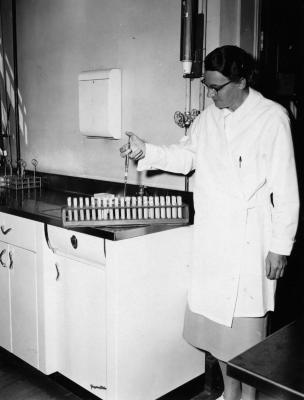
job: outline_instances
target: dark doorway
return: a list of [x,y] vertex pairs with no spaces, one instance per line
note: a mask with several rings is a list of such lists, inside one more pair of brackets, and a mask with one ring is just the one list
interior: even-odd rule
[[[299,182],[301,203],[303,204],[304,196],[304,154],[303,150],[304,122],[304,99],[303,95],[304,77],[304,0],[261,0],[260,47],[259,51],[260,71],[259,90],[267,97],[280,103],[289,111],[290,115]],[[303,261],[304,236],[303,231],[303,213],[301,213],[297,239],[293,252],[289,259],[289,264],[284,278],[278,281],[276,300],[276,310],[271,317],[271,332],[290,322],[304,312],[304,305],[303,286],[304,282]]]

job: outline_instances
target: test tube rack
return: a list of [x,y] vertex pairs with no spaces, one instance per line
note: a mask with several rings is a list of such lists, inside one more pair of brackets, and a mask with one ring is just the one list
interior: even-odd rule
[[26,176],[21,177],[16,175],[6,175],[4,178],[4,186],[9,189],[20,190],[37,188],[41,188],[42,184],[42,179],[43,178],[32,175]]
[[142,196],[122,197],[118,196],[111,198],[77,197],[68,197],[66,206],[62,208],[62,218],[63,226],[67,227],[122,226],[141,225],[164,224],[185,224],[189,223],[189,210],[188,205],[183,203],[181,196]]

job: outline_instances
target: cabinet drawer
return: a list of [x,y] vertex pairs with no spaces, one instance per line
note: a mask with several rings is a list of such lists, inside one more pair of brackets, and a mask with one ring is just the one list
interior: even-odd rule
[[4,242],[9,243],[28,250],[36,251],[36,222],[31,220],[20,217],[13,215],[4,213],[0,213],[0,240]]
[[101,266],[105,264],[104,243],[104,239],[81,233],[49,225],[48,226],[48,234],[50,245],[57,254],[70,258]]

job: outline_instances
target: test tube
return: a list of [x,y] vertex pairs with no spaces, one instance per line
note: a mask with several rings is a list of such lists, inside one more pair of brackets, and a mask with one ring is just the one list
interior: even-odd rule
[[108,220],[108,211],[107,198],[102,198],[103,214],[103,216],[104,220]]
[[137,204],[138,208],[137,209],[137,213],[138,219],[142,219],[143,217],[142,201],[142,197],[140,196],[138,196],[137,199]]
[[102,207],[102,203],[100,198],[97,198],[97,218],[98,220],[102,220],[103,218],[102,219],[103,215],[103,212],[101,208]]
[[149,217],[150,219],[154,219],[154,200],[153,196],[149,196]]
[[160,218],[160,211],[159,207],[156,206],[159,206],[160,202],[159,200],[159,196],[155,196],[154,198],[155,212],[154,211],[155,215],[155,218],[158,219]]
[[84,217],[83,202],[83,197],[79,197],[79,205],[80,209],[79,213],[80,221],[84,221]]
[[131,219],[130,201],[131,201],[130,197],[126,196],[128,197],[125,197],[126,214],[126,219]]
[[165,202],[165,198],[164,196],[160,196],[160,205],[161,205],[160,209],[161,219],[165,219],[166,217]]
[[114,199],[114,204],[115,210],[114,212],[115,216],[115,220],[119,220],[119,198],[116,196]]
[[86,216],[86,220],[90,220],[90,208],[89,210],[90,205],[90,201],[89,197],[86,197],[85,200]]
[[125,198],[123,197],[120,198],[121,215],[121,219],[124,220],[125,218]]
[[73,198],[73,202],[74,212],[73,210],[74,217],[74,221],[78,221],[78,212],[77,208],[78,204],[78,198],[76,197]]
[[182,198],[181,196],[177,196],[177,203],[179,207],[178,207],[177,212],[177,216],[178,218],[182,218]]
[[148,219],[148,207],[147,209],[148,203],[148,198],[147,196],[143,196],[143,217],[144,219]]
[[96,221],[96,215],[95,202],[95,198],[93,197],[91,197],[91,203],[92,211],[91,209],[92,217],[92,221]]
[[[67,205],[69,208],[72,207],[72,199],[73,198],[69,197],[67,199]],[[71,221],[72,221],[73,217],[72,219],[72,211],[70,210],[68,210],[68,220]]]
[[172,195],[174,196],[171,196],[172,212],[172,218],[175,219],[177,218],[177,209],[176,204],[177,206],[177,201],[176,196]]
[[112,220],[114,219],[113,201],[113,199],[111,198],[108,199],[109,215],[109,219]]
[[137,219],[137,211],[136,206],[137,204],[136,197],[134,196],[131,197],[132,213],[132,219]]
[[171,200],[170,196],[167,195],[166,198],[166,217],[169,219],[171,219],[172,216],[171,211]]

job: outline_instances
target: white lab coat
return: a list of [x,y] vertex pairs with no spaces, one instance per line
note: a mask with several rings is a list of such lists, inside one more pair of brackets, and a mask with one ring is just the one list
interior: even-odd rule
[[[155,146],[147,143],[145,158],[139,162],[137,170],[158,169],[185,174],[195,168],[194,202],[195,212],[192,268],[188,299],[190,310],[229,327],[234,316],[260,317],[274,308],[275,281],[267,279],[265,275],[265,259],[269,251],[284,255],[290,255],[297,227],[299,205],[298,190],[293,148],[288,117],[285,108],[265,98],[259,93],[250,88],[248,97],[236,111],[220,110],[212,104],[194,121],[191,131],[178,145],[166,146]],[[270,199],[273,192],[273,205]]]

